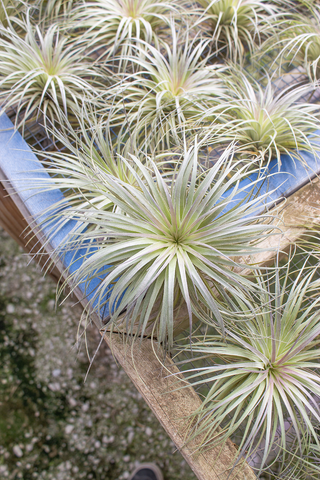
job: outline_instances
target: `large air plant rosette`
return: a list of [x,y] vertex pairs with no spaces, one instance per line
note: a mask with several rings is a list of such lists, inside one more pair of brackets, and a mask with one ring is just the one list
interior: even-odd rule
[[225,311],[225,336],[210,334],[195,337],[192,346],[194,368],[185,371],[185,376],[196,386],[208,383],[208,390],[201,406],[194,414],[189,431],[191,438],[201,435],[199,449],[222,444],[240,430],[238,461],[244,457],[256,466],[260,473],[265,468],[276,464],[283,456],[283,451],[301,455],[307,444],[320,447],[316,425],[320,423],[320,379],[319,370],[320,340],[319,280],[315,275],[319,267],[307,268],[305,264],[297,273],[294,281],[289,274],[289,266],[282,273],[280,268],[265,278],[260,274],[256,278],[261,288],[260,297],[249,306],[238,302],[230,302]]
[[[175,317],[184,314],[184,327],[190,327],[194,318],[215,325],[223,331],[223,321],[219,308],[218,291],[222,296],[231,294],[245,302],[247,296],[259,289],[258,285],[240,273],[246,269],[256,267],[239,263],[239,258],[259,252],[255,244],[269,234],[272,229],[264,217],[256,214],[264,209],[265,196],[249,197],[257,184],[248,182],[240,189],[239,184],[250,172],[244,167],[233,173],[232,147],[228,149],[214,166],[204,173],[198,162],[198,148],[197,144],[185,151],[170,176],[161,175],[164,166],[163,161],[159,167],[150,159],[129,156],[120,158],[130,172],[136,183],[129,183],[109,172],[98,164],[93,164],[91,176],[87,171],[86,191],[92,181],[100,203],[105,204],[102,197],[114,204],[113,211],[100,207],[92,197],[84,195],[82,204],[73,201],[72,192],[70,206],[66,196],[65,208],[59,204],[58,223],[69,219],[76,220],[78,226],[62,245],[57,254],[61,255],[71,250],[81,249],[83,262],[74,274],[67,274],[67,281],[75,288],[80,285],[86,285],[84,296],[91,293],[91,306],[104,320],[108,329],[125,331],[133,335],[155,334],[160,342],[171,348],[175,327]],[[73,189],[79,196],[83,189],[83,177],[76,188],[77,178],[76,173],[71,181]],[[92,280],[100,282],[96,291],[91,292]],[[65,187],[65,179],[55,181],[57,187]]]
[[107,91],[105,97],[105,109],[108,113],[113,108],[113,125],[124,131],[130,132],[130,141],[150,151],[151,148],[169,148],[176,144],[181,143],[182,134],[188,124],[193,125],[194,119],[205,112],[209,103],[212,107],[211,118],[214,118],[214,106],[221,103],[225,90],[217,74],[226,68],[220,64],[209,64],[208,41],[198,36],[190,38],[188,30],[184,32],[177,30],[177,25],[172,21],[170,43],[160,42],[161,50],[142,41],[135,47],[136,53],[135,57],[126,57],[138,68],[130,76],[122,78],[115,87]]

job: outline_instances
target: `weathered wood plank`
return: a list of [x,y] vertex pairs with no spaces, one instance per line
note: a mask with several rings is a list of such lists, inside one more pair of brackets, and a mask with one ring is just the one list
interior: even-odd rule
[[277,206],[270,210],[270,214],[275,216],[275,219],[271,225],[278,227],[278,233],[269,237],[263,241],[259,243],[258,247],[264,249],[271,249],[268,251],[262,252],[255,255],[251,258],[247,257],[243,259],[243,262],[264,265],[268,265],[273,262],[278,248],[282,254],[287,253],[291,245],[293,245],[313,228],[320,224],[320,179],[316,178],[309,183],[287,198],[280,202]]
[[[122,366],[157,417],[160,423],[170,435],[175,444],[191,467],[199,480],[253,480],[257,478],[248,464],[240,465],[229,475],[237,452],[233,443],[229,440],[222,450],[218,447],[193,455],[196,445],[194,441],[185,446],[185,438],[186,420],[202,402],[192,387],[176,390],[180,384],[185,385],[185,381],[177,381],[182,377],[172,360],[167,356],[165,363],[167,370],[160,367],[159,361],[152,348],[152,341],[144,338],[141,342],[137,341],[133,347],[126,344],[119,334],[108,334],[104,338],[112,350],[116,359]],[[160,359],[163,353],[158,352]]]
[[9,197],[7,192],[3,185],[0,182],[0,224],[20,246],[27,250],[26,245],[26,241],[25,236],[23,233],[28,226],[26,220],[21,216],[19,211],[10,197]]

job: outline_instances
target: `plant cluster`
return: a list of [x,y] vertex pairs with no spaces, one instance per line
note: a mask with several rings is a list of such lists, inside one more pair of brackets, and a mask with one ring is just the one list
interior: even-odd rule
[[[103,331],[119,331],[134,340],[146,334],[155,339],[167,350],[173,351],[178,333],[187,327],[189,339],[178,350],[193,356],[197,369],[180,362],[188,379],[198,385],[208,384],[202,405],[189,421],[189,438],[202,438],[198,448],[222,444],[229,438],[236,439],[242,428],[237,462],[245,457],[262,477],[265,471],[282,479],[318,477],[320,447],[318,437],[320,383],[318,368],[319,346],[318,241],[309,242],[313,267],[292,271],[291,264],[262,267],[254,256],[268,251],[268,235],[282,235],[281,219],[267,213],[269,192],[263,195],[259,189],[269,167],[275,163],[282,169],[281,155],[286,154],[294,162],[303,162],[303,151],[316,157],[319,150],[319,106],[314,100],[319,83],[319,7],[315,1],[249,0],[203,0],[191,5],[180,0],[175,4],[162,0],[35,0],[30,2],[0,0],[0,113],[15,110],[16,127],[24,130],[26,123],[44,124],[47,134],[62,151],[48,151],[41,156],[50,178],[38,180],[37,186],[50,191],[60,188],[64,198],[41,215],[52,237],[71,224],[72,228],[51,259],[69,256],[72,268],[66,272],[64,286],[79,287],[90,302],[85,313],[98,312],[104,324]],[[282,87],[293,68],[298,69],[301,79]]]

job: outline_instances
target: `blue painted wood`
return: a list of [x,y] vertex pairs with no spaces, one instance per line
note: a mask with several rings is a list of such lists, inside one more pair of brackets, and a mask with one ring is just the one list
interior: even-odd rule
[[[57,231],[53,223],[50,224],[42,223],[45,219],[42,213],[56,203],[65,201],[62,192],[58,189],[47,192],[40,188],[39,183],[49,178],[48,173],[19,133],[14,131],[13,125],[9,118],[3,113],[0,117],[0,168],[4,174],[5,179],[8,179],[14,191],[18,193],[30,214],[39,226],[41,223],[41,229],[45,236],[50,238],[50,246],[54,249],[59,247],[72,231],[75,225],[75,221],[70,221]],[[64,267],[68,268],[70,273],[74,273],[80,266],[83,260],[83,256],[86,252],[86,249],[80,249],[75,252],[64,252],[62,259]],[[86,299],[92,299],[94,292],[100,283],[99,279],[93,279],[87,287]],[[78,287],[84,294],[85,287],[84,283]],[[104,317],[110,316],[107,308],[104,312]],[[5,180],[0,177],[0,181]]]
[[[253,194],[265,195],[264,201],[257,205],[256,214],[262,213],[266,205],[269,209],[273,206],[281,199],[288,197],[305,185],[318,175],[320,174],[320,155],[315,156],[308,152],[298,152],[304,162],[297,159],[293,160],[289,155],[281,155],[281,167],[279,168],[277,159],[272,160],[268,167],[261,169],[259,173],[252,174],[240,183],[239,187],[243,191],[234,197],[232,204],[223,211],[223,213],[243,199],[246,193],[248,194],[252,189],[252,182],[256,182]],[[320,129],[314,133],[320,136]],[[263,208],[260,208],[260,205],[263,204]],[[228,195],[227,191],[224,197]]]
[[[56,203],[65,201],[62,192],[58,189],[50,192],[46,192],[38,187],[38,181],[48,179],[48,174],[19,133],[14,131],[13,125],[4,112],[0,117],[0,168],[13,187],[14,191],[18,192],[21,199],[34,219],[39,225],[44,219],[41,213]],[[287,197],[300,188],[316,175],[320,173],[320,157],[316,158],[309,153],[303,152],[302,155],[307,167],[297,160],[295,162],[287,154],[281,157],[282,164],[279,171],[277,161],[273,160],[268,167],[260,172],[260,177],[257,172],[240,183],[241,191],[235,195],[232,204],[226,208],[231,208],[245,197],[250,190],[249,186],[252,181],[257,181],[255,192],[262,194],[269,192],[263,203],[257,203],[257,212],[264,210],[265,205],[277,202],[282,197]],[[56,249],[70,234],[75,225],[74,221],[70,221],[56,232],[54,225],[42,224],[41,228],[44,234],[49,237],[52,248]],[[82,257],[85,252],[85,249],[65,253],[62,260],[65,267],[73,274],[83,262]],[[99,283],[99,279],[94,279],[87,288],[87,299],[92,299],[95,290]],[[104,318],[110,314],[107,308],[104,313]],[[80,285],[80,289],[84,292],[84,285]],[[316,133],[320,134],[320,130]]]

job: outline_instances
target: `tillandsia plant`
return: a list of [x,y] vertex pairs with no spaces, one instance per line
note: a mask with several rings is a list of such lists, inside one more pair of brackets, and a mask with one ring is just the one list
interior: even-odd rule
[[[269,470],[268,480],[317,480],[320,475],[320,446],[311,440],[308,434],[300,437],[300,446],[296,436],[293,431],[287,433],[288,443],[288,447],[284,452],[283,448],[279,453],[279,457]],[[314,427],[316,432],[319,432],[319,425],[315,424]],[[275,449],[277,449],[277,445],[275,445]]]
[[106,104],[109,112],[111,104],[114,109],[114,126],[123,126],[122,130],[130,130],[130,139],[143,148],[150,147],[155,148],[158,144],[169,147],[180,143],[184,126],[205,111],[209,102],[212,106],[220,103],[221,98],[224,94],[224,88],[217,74],[226,68],[220,65],[207,65],[209,57],[207,52],[208,40],[195,37],[191,40],[187,31],[183,33],[176,30],[176,25],[173,21],[171,25],[171,44],[161,42],[161,50],[142,42],[136,47],[137,55],[130,60],[139,67],[138,71],[119,83],[114,89],[110,89],[106,96]]
[[99,46],[107,47],[103,53],[103,56],[110,55],[114,55],[120,50],[121,55],[132,53],[131,45],[142,39],[149,43],[155,39],[157,30],[161,27],[168,25],[170,14],[176,12],[176,8],[171,3],[166,0],[97,0],[89,2],[85,2],[76,9],[74,14],[75,28],[79,28],[79,23],[86,29],[91,40],[91,44],[96,48]]
[[92,62],[85,59],[83,43],[79,43],[62,36],[56,24],[51,25],[43,35],[39,26],[33,27],[27,15],[25,27],[26,31],[25,38],[21,38],[13,29],[1,29],[0,44],[0,99],[3,109],[16,108],[16,127],[21,126],[29,117],[38,118],[41,113],[46,127],[48,117],[53,125],[61,109],[67,116],[87,99],[91,102],[95,102],[98,73],[93,67]]
[[270,3],[275,4],[280,7],[282,7],[285,16],[287,12],[290,16],[293,13],[307,13],[310,8],[314,6],[317,2],[317,0],[270,0]]
[[36,2],[39,14],[39,21],[46,23],[51,23],[55,21],[60,21],[65,22],[68,18],[71,12],[73,5],[76,3],[75,0],[40,0],[40,2]]
[[213,334],[195,338],[192,344],[193,364],[206,358],[206,363],[185,372],[186,377],[196,385],[209,384],[207,393],[202,404],[195,413],[191,427],[191,438],[202,434],[199,448],[222,444],[241,428],[241,437],[236,461],[243,457],[247,459],[259,453],[259,474],[268,463],[274,464],[279,458],[282,451],[290,450],[292,446],[289,436],[294,435],[301,454],[306,442],[319,446],[318,433],[314,425],[320,423],[320,377],[319,373],[320,337],[320,300],[319,293],[320,281],[317,277],[319,266],[308,268],[305,264],[299,271],[293,281],[289,274],[290,261],[283,274],[277,266],[275,272],[265,278],[262,274],[255,276],[262,291],[249,306],[236,302],[230,302],[225,312],[225,337]]
[[[301,13],[309,14],[307,13],[311,10],[309,9],[313,7],[317,4],[317,0],[291,0],[288,4],[286,1],[282,3],[285,6],[290,6],[290,10]],[[278,1],[281,2],[281,0]]]
[[[60,151],[44,152],[36,151],[38,157],[43,158],[42,162],[50,176],[48,179],[37,181],[37,187],[47,191],[55,191],[58,187],[65,196],[60,205],[54,205],[53,210],[71,208],[70,213],[74,219],[78,210],[82,217],[87,208],[89,216],[91,209],[112,211],[116,210],[115,204],[106,194],[108,190],[104,182],[104,175],[109,174],[125,183],[136,185],[136,176],[132,174],[131,169],[135,165],[123,161],[121,155],[116,153],[114,143],[121,149],[121,142],[120,136],[116,139],[106,124],[101,122],[92,107],[84,106],[75,114],[77,119],[77,130],[70,124],[64,114],[60,111],[59,120],[59,128],[49,128],[49,132],[60,147]],[[52,231],[55,235],[68,221],[68,215],[65,214],[58,223],[54,220]],[[74,229],[78,233],[88,229],[86,224],[79,222]],[[90,230],[94,229],[95,225],[91,225]],[[50,222],[46,220],[47,228]],[[50,208],[46,214],[50,214]]]
[[[280,168],[281,162],[281,154],[286,154],[296,160],[304,161],[299,152],[306,151],[316,155],[319,150],[319,116],[320,110],[318,105],[305,102],[300,99],[309,94],[312,89],[309,85],[303,86],[290,86],[277,93],[269,77],[266,86],[262,86],[253,78],[236,69],[224,78],[226,88],[230,96],[226,102],[221,119],[224,123],[224,132],[220,129],[219,137],[215,139],[216,124],[212,126],[213,138],[219,142],[222,136],[227,141],[236,141],[243,150],[246,157],[262,159],[266,163],[276,157]],[[209,108],[199,123],[201,130],[207,117],[212,116]]]
[[[167,182],[151,159],[146,166],[136,157],[131,156],[130,163],[123,158],[136,181],[136,185],[122,181],[96,165],[92,182],[103,182],[102,194],[118,208],[112,212],[96,208],[75,209],[74,218],[89,228],[81,235],[69,236],[58,253],[84,247],[83,262],[76,272],[68,277],[73,286],[86,285],[86,293],[92,293],[91,305],[101,316],[108,308],[110,317],[106,318],[106,328],[125,331],[133,335],[155,332],[158,340],[170,348],[173,341],[175,315],[183,308],[187,309],[185,319],[191,325],[193,315],[205,322],[213,323],[223,330],[223,323],[215,293],[222,290],[245,300],[247,291],[255,291],[258,286],[240,273],[246,266],[236,261],[237,257],[258,252],[255,242],[267,236],[272,228],[255,215],[264,206],[260,203],[266,197],[248,198],[250,187],[254,188],[255,184],[246,185],[245,190],[238,188],[238,182],[247,175],[247,168],[232,174],[232,150],[227,150],[216,164],[204,174],[199,167],[197,156],[198,145],[185,152],[175,171]],[[59,212],[58,217],[73,218],[72,207]],[[91,291],[92,281],[100,280],[96,291]],[[238,273],[233,267],[239,267]]]
[[[277,45],[282,49],[279,55],[282,62],[304,67],[311,81],[316,83],[320,78],[320,5],[309,6],[308,13],[303,16],[300,14],[292,15],[285,23],[279,22],[279,31],[280,39]],[[270,49],[276,46],[274,44]]]
[[256,43],[260,43],[261,39],[270,34],[273,30],[272,26],[279,9],[274,5],[269,2],[262,0],[199,0],[200,5],[203,7],[204,11],[200,12],[200,23],[205,22],[211,24],[212,41],[214,50],[229,58],[235,62],[241,62],[246,49],[251,53],[254,51]]
[[[21,0],[0,0],[0,26],[1,26],[6,28],[12,21],[15,22],[17,21],[17,18],[23,9],[25,5]],[[0,34],[1,36],[1,31]]]

